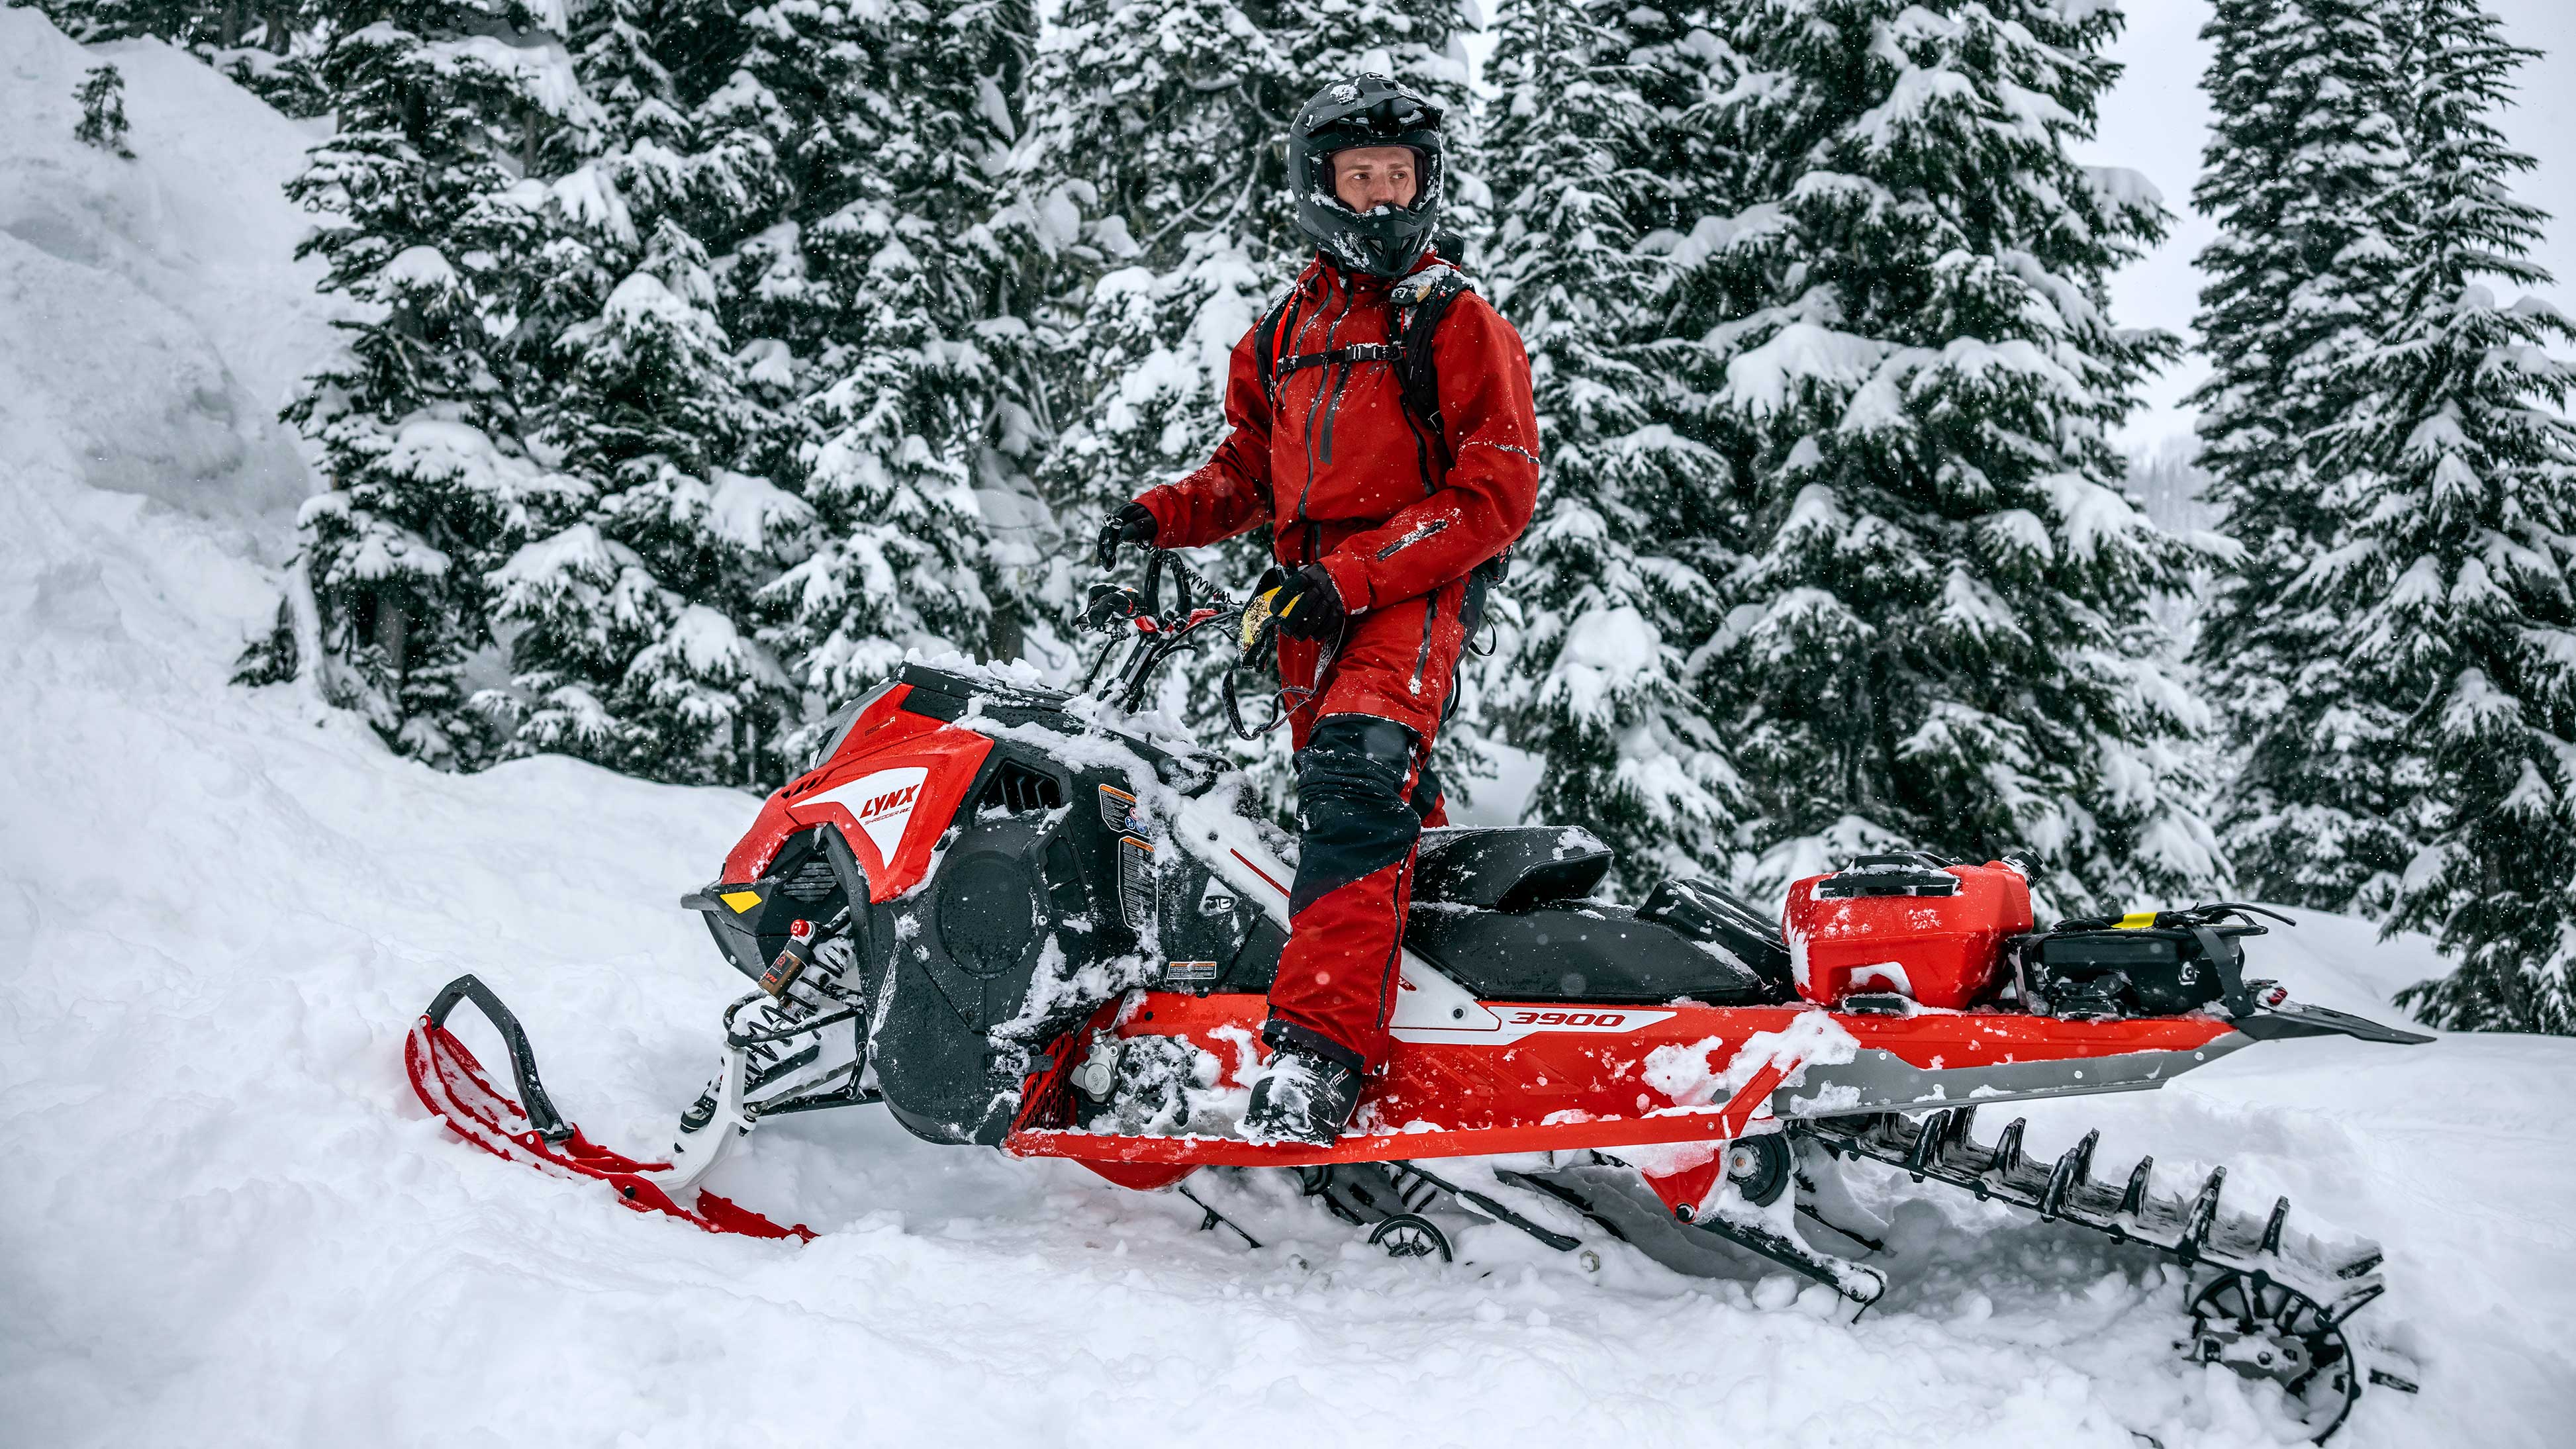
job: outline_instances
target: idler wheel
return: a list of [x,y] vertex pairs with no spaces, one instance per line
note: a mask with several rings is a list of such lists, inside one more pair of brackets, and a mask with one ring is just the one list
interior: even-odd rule
[[1785,1131],[1737,1139],[1726,1145],[1724,1162],[1726,1177],[1750,1205],[1765,1208],[1778,1200],[1791,1181],[1793,1165],[1790,1143]]
[[2308,1431],[2312,1442],[2322,1442],[2340,1426],[2360,1394],[2361,1385],[2347,1341],[2314,1300],[2280,1284],[2225,1272],[2195,1292],[2187,1305],[2193,1319],[2193,1337],[2187,1348],[2194,1362],[2223,1364],[2244,1378],[2278,1382],[2284,1389],[2290,1411]]
[[1399,1213],[1388,1217],[1377,1224],[1369,1234],[1368,1242],[1395,1258],[1426,1258],[1435,1256],[1443,1262],[1453,1261],[1451,1245],[1439,1226],[1415,1214]]

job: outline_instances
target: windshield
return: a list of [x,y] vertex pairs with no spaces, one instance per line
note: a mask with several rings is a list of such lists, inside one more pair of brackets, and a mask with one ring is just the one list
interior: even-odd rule
[[837,754],[862,714],[894,686],[895,681],[889,680],[843,706],[828,717],[824,731],[825,745],[807,762],[806,772],[819,768]]

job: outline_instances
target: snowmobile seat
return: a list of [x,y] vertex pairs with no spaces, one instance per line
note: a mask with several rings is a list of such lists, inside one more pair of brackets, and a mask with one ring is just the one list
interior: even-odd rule
[[1577,827],[1447,827],[1425,830],[1420,835],[1412,895],[1416,903],[1433,902],[1512,914],[1549,902],[1580,899],[1593,890],[1607,874],[1612,858],[1609,849],[1590,832]]
[[1593,901],[1563,901],[1509,913],[1455,904],[1417,902],[1408,920],[1405,944],[1481,999],[1502,1001],[1658,1004],[1685,998],[1712,1005],[1776,1004],[1790,999],[1790,985],[1721,940],[1697,940],[1663,920],[1644,917],[1629,907]]

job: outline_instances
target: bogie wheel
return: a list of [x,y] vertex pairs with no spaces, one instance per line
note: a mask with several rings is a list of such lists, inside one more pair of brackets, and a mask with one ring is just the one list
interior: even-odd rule
[[2244,1378],[2277,1382],[2283,1387],[2291,1411],[2307,1429],[2312,1442],[2324,1442],[2342,1423],[2360,1394],[2361,1382],[2347,1341],[2312,1299],[2277,1283],[2259,1282],[2243,1274],[2224,1273],[2195,1292],[2188,1305],[2194,1321],[2190,1355],[2197,1362],[2223,1364]]
[[1367,1241],[1395,1258],[1425,1258],[1435,1256],[1443,1262],[1453,1261],[1451,1245],[1440,1228],[1425,1218],[1409,1213],[1390,1215],[1371,1230]]

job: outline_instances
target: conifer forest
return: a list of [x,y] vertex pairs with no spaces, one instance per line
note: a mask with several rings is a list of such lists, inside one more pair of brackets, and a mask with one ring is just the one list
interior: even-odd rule
[[[274,621],[235,664],[244,690],[306,678],[400,754],[455,773],[553,753],[655,781],[770,791],[802,770],[831,712],[916,655],[958,653],[1078,680],[1093,645],[1075,629],[1102,517],[1201,463],[1220,436],[1228,352],[1307,262],[1279,137],[1316,86],[1357,71],[1393,75],[1447,107],[1452,167],[1443,247],[1526,341],[1543,440],[1541,494],[1469,660],[1441,760],[1459,796],[1527,780],[1523,818],[1587,826],[1618,852],[1613,891],[1696,872],[1758,895],[1870,851],[2024,860],[2045,912],[2240,898],[2350,914],[2437,940],[2443,969],[2406,998],[2427,1023],[2576,1034],[2576,336],[2531,251],[2553,220],[2516,190],[2533,165],[2500,127],[2534,60],[2480,0],[2218,0],[2202,7],[2212,130],[2187,197],[2088,157],[2123,12],[2088,0],[35,0],[71,39],[171,41],[311,129],[288,192],[339,312],[337,351],[308,365],[283,417],[320,462]],[[2185,489],[2201,523],[2158,522],[2118,433],[2155,375],[2202,358]],[[2163,245],[2186,212],[2214,224],[2189,337],[2115,316],[2109,278]],[[80,91],[83,142],[116,152],[138,95],[108,63]],[[1163,706],[1223,739],[1212,657],[1173,679]],[[1278,811],[1289,803],[1285,736],[1233,748]],[[1269,562],[1256,537],[1197,560],[1232,589]]]

